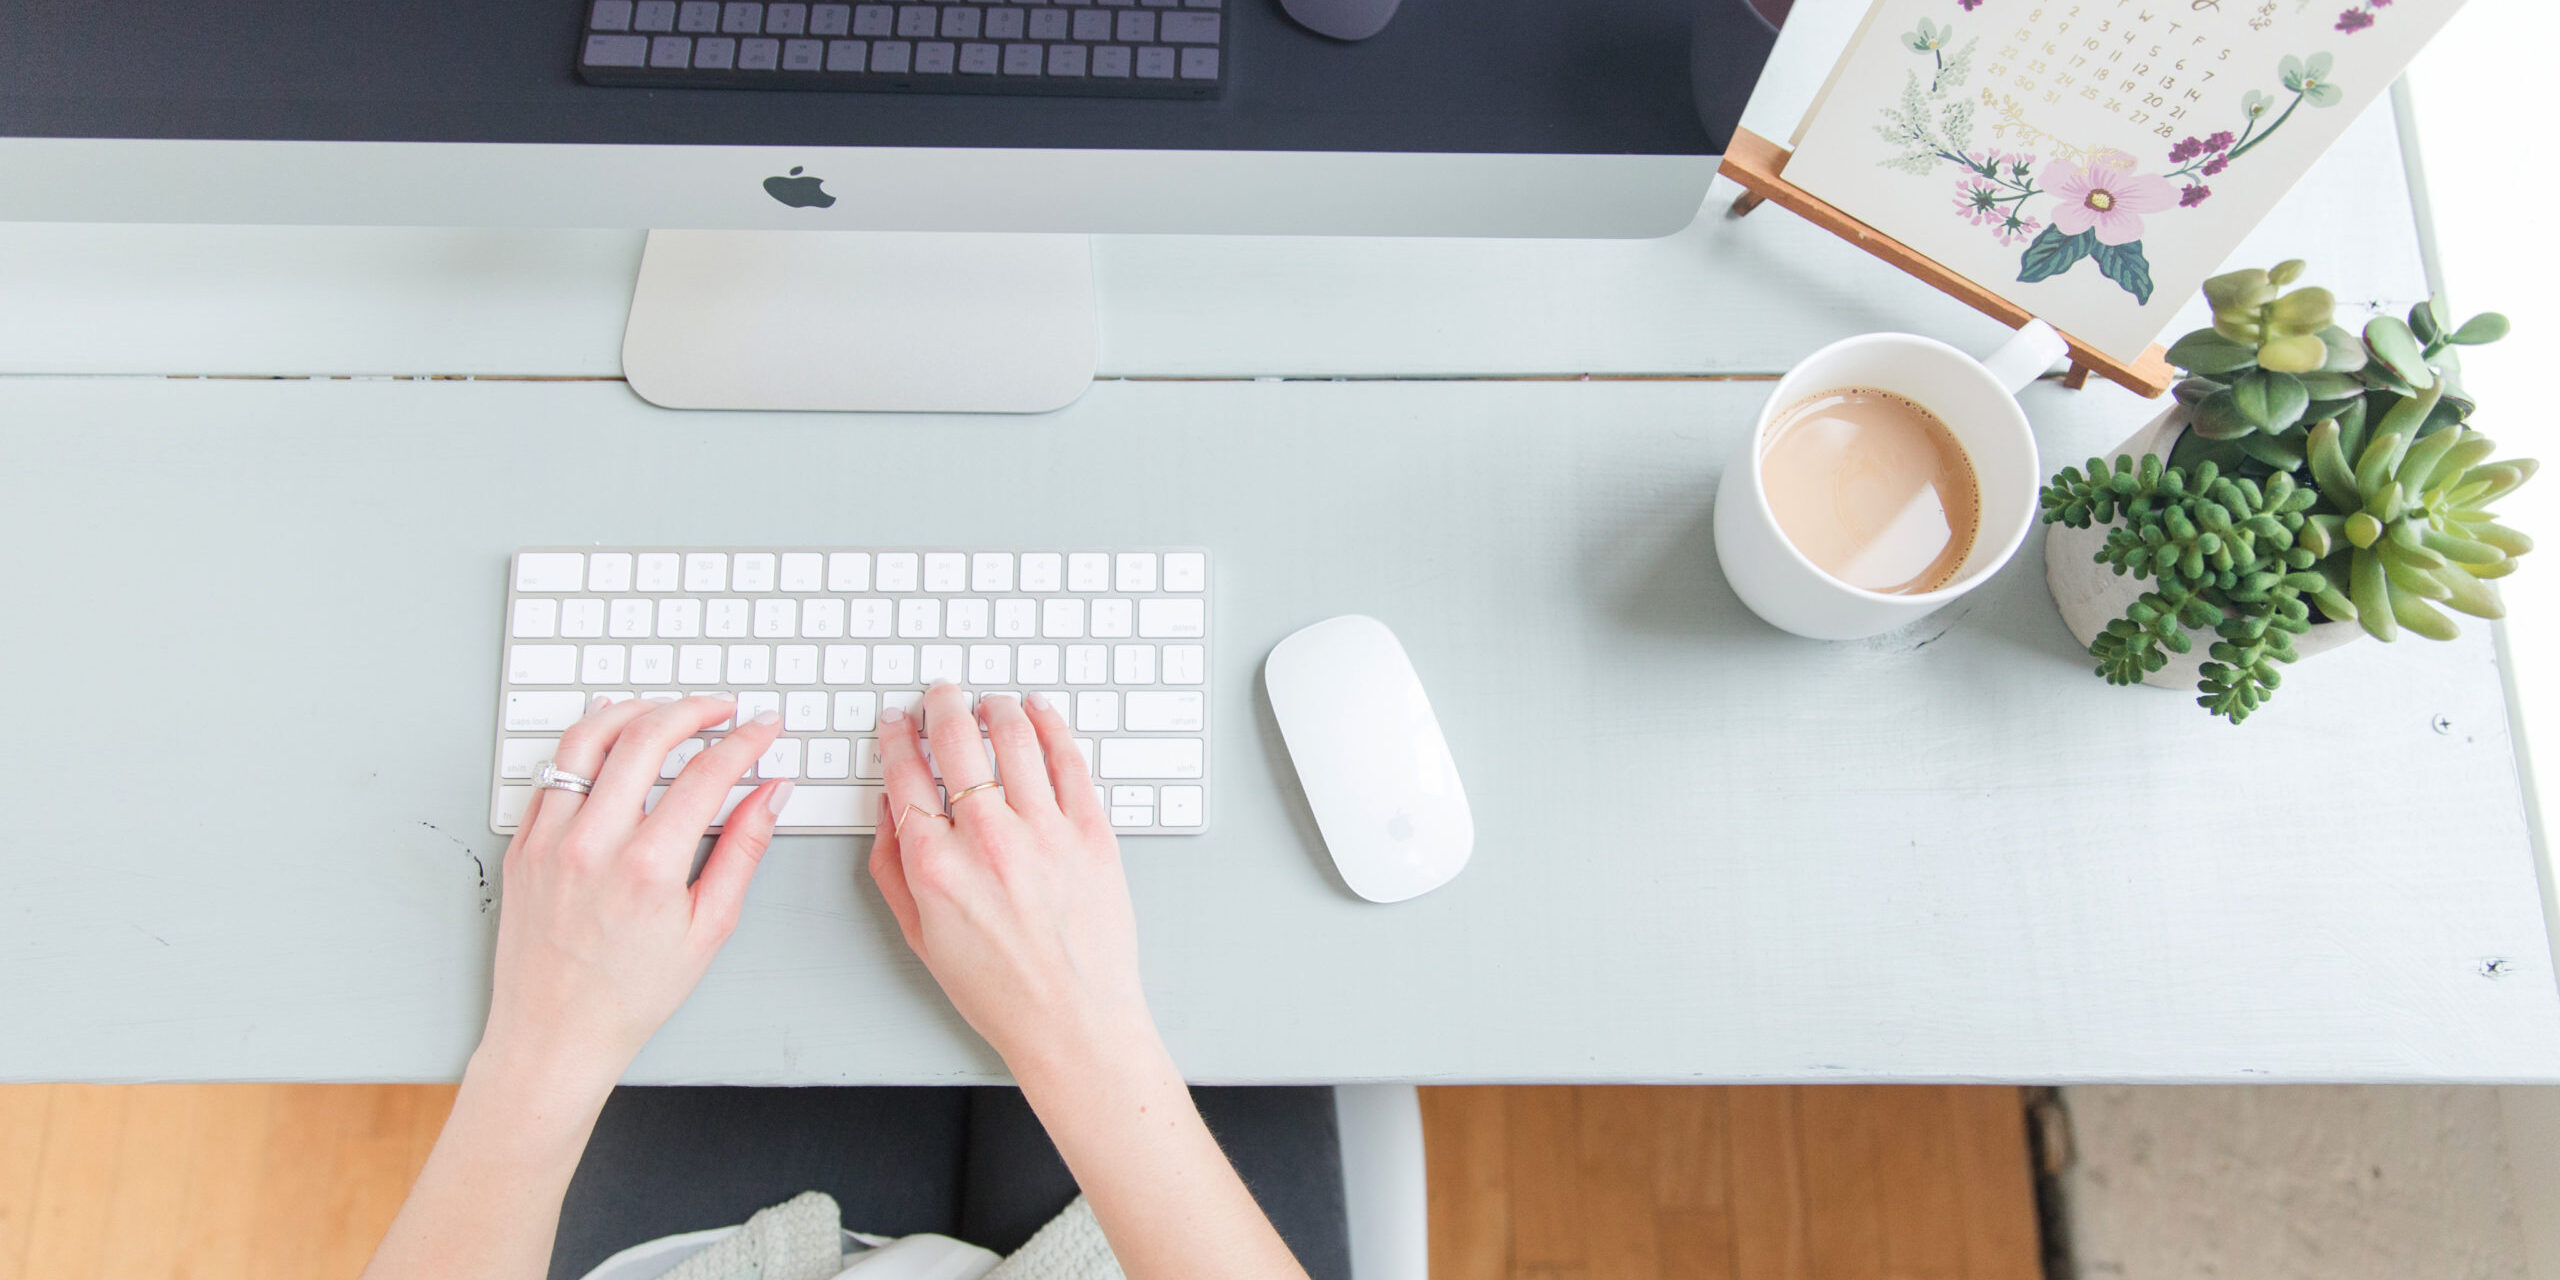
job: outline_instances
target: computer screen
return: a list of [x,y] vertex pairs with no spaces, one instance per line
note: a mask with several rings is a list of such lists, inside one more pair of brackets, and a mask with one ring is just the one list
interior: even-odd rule
[[[79,0],[14,0],[0,7],[1,218],[825,229],[1566,235],[1663,234],[1688,221],[1770,47],[1775,29],[1745,0],[1405,0],[1376,36],[1348,42],[1310,32],[1273,0],[1218,0],[1224,62],[1214,98],[604,86],[577,74],[593,0],[383,0],[352,6],[293,0],[141,0],[107,9]],[[813,208],[773,198],[764,182],[795,169],[826,184],[830,202]]]

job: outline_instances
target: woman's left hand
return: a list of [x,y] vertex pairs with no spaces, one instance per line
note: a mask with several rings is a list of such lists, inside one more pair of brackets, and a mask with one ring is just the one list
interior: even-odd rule
[[655,807],[644,815],[643,802],[672,749],[735,714],[734,699],[695,697],[667,703],[634,700],[598,707],[566,731],[555,752],[556,768],[594,781],[591,794],[539,790],[506,853],[491,1008],[478,1057],[520,1083],[600,1099],[658,1028],[686,999],[737,924],[744,898],[792,783],[779,780],[762,785],[738,803],[698,877],[688,884],[699,843],[730,792],[781,732],[771,713],[749,721],[692,757]]

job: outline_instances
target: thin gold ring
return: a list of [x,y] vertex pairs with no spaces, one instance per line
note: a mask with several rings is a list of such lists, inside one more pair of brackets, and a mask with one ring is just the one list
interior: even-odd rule
[[1001,789],[1000,783],[993,780],[974,785],[950,796],[946,801],[946,810],[956,814],[956,807],[960,801],[988,789]]
[[903,824],[911,814],[927,817],[940,818],[947,822],[951,820],[947,813],[936,813],[924,810],[910,802],[892,823],[893,833],[903,840]]

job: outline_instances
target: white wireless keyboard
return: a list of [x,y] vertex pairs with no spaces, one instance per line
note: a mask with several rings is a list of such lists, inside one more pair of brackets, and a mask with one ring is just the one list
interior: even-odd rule
[[[882,706],[913,707],[931,683],[955,681],[974,697],[1042,691],[1069,717],[1114,826],[1125,833],[1195,834],[1205,829],[1208,762],[1208,560],[1201,550],[1086,551],[627,548],[519,550],[507,594],[491,816],[492,830],[511,834],[532,795],[531,780],[592,696],[670,700],[696,693],[735,693],[741,720],[771,709],[782,716],[784,733],[758,763],[757,778],[798,780],[778,826],[789,833],[870,833],[878,821],[882,790],[876,727]],[[671,780],[727,723],[672,752],[659,774]],[[733,787],[730,806],[754,788]]]

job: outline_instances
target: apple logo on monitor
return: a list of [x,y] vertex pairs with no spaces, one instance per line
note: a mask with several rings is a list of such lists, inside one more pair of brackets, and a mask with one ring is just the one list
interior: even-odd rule
[[802,166],[793,166],[787,175],[769,177],[763,181],[764,190],[783,205],[796,208],[827,208],[835,204],[835,197],[823,190],[823,179],[813,176],[803,176]]

